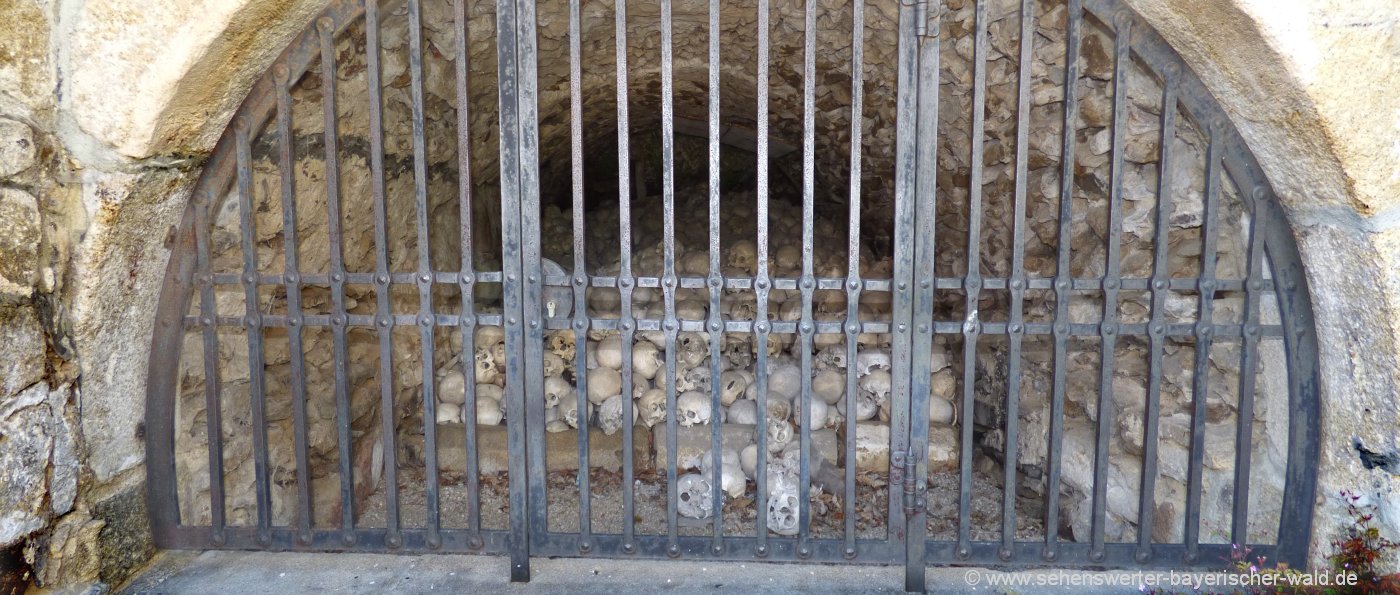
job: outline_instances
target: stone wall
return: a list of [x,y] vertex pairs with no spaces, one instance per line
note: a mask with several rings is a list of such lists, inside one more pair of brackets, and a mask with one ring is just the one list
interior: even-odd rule
[[[143,493],[142,419],[151,318],[167,255],[164,230],[177,222],[201,158],[207,154],[254,79],[320,9],[322,1],[202,0],[168,6],[122,0],[17,0],[0,6],[0,230],[0,334],[7,349],[0,358],[0,464],[7,472],[0,486],[0,543],[24,546],[40,580],[50,585],[94,580],[117,582],[149,552],[139,495]],[[1400,310],[1394,297],[1400,289],[1400,227],[1394,214],[1393,143],[1397,77],[1383,75],[1394,69],[1395,8],[1384,0],[1319,2],[1244,0],[1130,0],[1204,80],[1242,132],[1286,206],[1309,271],[1323,354],[1323,448],[1314,553],[1320,557],[1345,517],[1338,490],[1357,490],[1382,507],[1379,523],[1392,535],[1400,534],[1395,477],[1385,469],[1365,467],[1352,445],[1354,437],[1377,453],[1393,451],[1400,381]],[[892,89],[867,90],[867,103],[893,100],[875,97]],[[843,101],[840,81],[832,81],[832,98]],[[790,125],[774,128],[791,144]],[[607,46],[586,51],[610,55]],[[838,140],[843,126],[829,126]]]

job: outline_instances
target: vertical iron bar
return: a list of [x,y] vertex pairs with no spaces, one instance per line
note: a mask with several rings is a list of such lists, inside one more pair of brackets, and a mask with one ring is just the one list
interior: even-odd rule
[[[628,48],[627,35],[626,0],[617,0],[615,11],[615,40],[617,117],[619,226],[619,270],[617,282],[621,305],[619,320],[622,354],[622,372],[623,420],[632,420],[634,402],[630,397],[632,393],[632,345],[635,328],[632,299],[634,281],[631,268],[632,241],[631,236],[630,130],[627,52]],[[623,528],[622,551],[627,554],[636,553],[635,534],[634,437],[634,423],[623,423]]]
[[[1220,188],[1220,175],[1221,155],[1217,127],[1212,126],[1208,133],[1210,137],[1206,155],[1206,189],[1202,228],[1201,275],[1199,283],[1199,296],[1195,351],[1193,363],[1191,442],[1189,465],[1187,473],[1187,491],[1185,521],[1186,560],[1193,563],[1199,556],[1199,536],[1205,439],[1206,405],[1208,398],[1211,347],[1213,335],[1213,309],[1218,233],[1217,223]],[[1167,176],[1170,172],[1163,171],[1160,175]]]
[[800,392],[796,399],[795,415],[799,423],[798,531],[797,556],[804,559],[812,555],[809,545],[811,508],[809,499],[811,466],[811,414],[812,348],[814,327],[813,316],[813,293],[815,286],[813,258],[815,161],[814,124],[816,72],[816,3],[812,0],[805,0],[804,5],[803,119],[801,278],[799,284],[801,303],[798,343],[800,347]]
[[[1114,63],[1112,101],[1110,187],[1105,273],[1103,279],[1103,310],[1100,331],[1100,378],[1097,411],[1098,425],[1095,446],[1090,556],[1090,561],[1101,562],[1106,557],[1104,551],[1109,450],[1112,434],[1116,427],[1114,419],[1113,376],[1116,363],[1116,342],[1118,327],[1118,303],[1121,280],[1120,263],[1122,188],[1127,97],[1126,71],[1129,61],[1130,22],[1125,11],[1115,17]],[[1140,532],[1151,527],[1139,527]]]
[[938,9],[917,13],[918,27],[923,33],[918,42],[918,57],[916,141],[915,240],[913,276],[917,283],[914,295],[912,322],[915,329],[912,341],[910,428],[909,443],[916,446],[916,458],[907,461],[906,482],[912,476],[917,484],[912,492],[906,491],[906,498],[911,494],[918,500],[909,503],[906,549],[906,587],[921,592],[925,586],[923,566],[927,545],[927,508],[919,504],[925,502],[928,467],[926,456],[930,427],[929,412],[931,393],[932,357],[936,268],[937,152],[941,37],[939,31],[941,16]]
[[520,213],[524,288],[522,310],[524,342],[518,352],[524,359],[523,394],[524,422],[528,476],[528,513],[533,543],[547,544],[548,530],[547,484],[545,478],[546,458],[543,383],[543,340],[546,314],[543,301],[544,276],[541,249],[537,75],[537,57],[536,2],[517,2],[516,34],[518,79],[520,191],[521,203]]
[[[1165,327],[1165,310],[1171,273],[1168,262],[1169,246],[1169,221],[1173,210],[1171,176],[1159,174],[1153,241],[1153,264],[1151,286],[1151,312],[1148,329],[1149,335],[1149,374],[1144,416],[1144,437],[1136,561],[1146,563],[1152,559],[1152,532],[1155,510],[1155,488],[1159,463],[1159,417],[1163,376],[1163,352],[1166,344]],[[1176,136],[1177,91],[1176,86],[1177,69],[1169,67],[1164,74],[1160,138],[1159,172],[1169,172],[1172,165],[1172,145]]]
[[768,267],[769,171],[768,157],[769,121],[769,103],[770,11],[769,0],[758,0],[757,25],[758,29],[757,52],[756,166],[757,170],[756,239],[757,269],[754,281],[756,309],[753,331],[755,358],[757,462],[755,473],[757,486],[756,517],[757,546],[755,552],[758,557],[768,556],[766,513],[768,504],[767,466],[768,462],[767,434],[768,342],[770,326],[768,319],[769,293]]
[[427,528],[426,545],[434,550],[441,545],[440,529],[439,470],[437,465],[435,370],[435,319],[432,294],[434,277],[432,271],[429,241],[429,206],[427,192],[427,177],[423,67],[422,14],[420,0],[408,0],[409,65],[411,84],[414,184],[416,211],[416,236],[418,252],[417,279],[419,298],[419,318],[422,364],[422,404],[424,416]]
[[[975,398],[977,342],[981,332],[979,297],[981,288],[980,257],[983,179],[986,89],[986,66],[988,43],[987,2],[977,2],[974,38],[972,115],[967,258],[966,278],[964,282],[966,315],[963,326],[963,395],[961,411],[970,412],[974,410]],[[961,427],[958,553],[960,559],[967,559],[971,553],[971,511],[973,423],[963,423]]]
[[461,301],[459,324],[462,345],[461,362],[465,391],[462,409],[466,452],[465,479],[467,483],[467,528],[472,534],[469,544],[473,549],[483,546],[480,530],[479,460],[476,419],[477,401],[474,363],[476,320],[475,304],[474,225],[473,211],[470,118],[468,27],[465,0],[454,0],[456,92],[457,98],[457,128],[460,262],[459,281]]
[[[1240,385],[1235,446],[1236,450],[1231,537],[1231,544],[1245,544],[1248,540],[1248,516],[1251,460],[1252,454],[1252,427],[1254,419],[1254,396],[1257,377],[1260,314],[1259,309],[1262,290],[1263,242],[1259,230],[1259,215],[1252,215],[1250,219],[1248,258],[1245,289],[1245,309],[1243,347],[1240,368]],[[1264,207],[1254,206],[1260,211]]]
[[[584,171],[580,0],[569,1],[571,179],[573,251],[573,294],[574,314],[573,329],[576,346],[584,346],[575,352],[575,394],[577,410],[581,415],[588,411],[587,390],[587,334],[589,323],[586,304],[586,288],[588,284],[585,253],[586,245],[584,212],[586,207],[584,193]],[[580,550],[584,553],[591,551],[590,436],[585,422],[581,421],[578,433],[579,463],[578,473]]]
[[[891,329],[892,347],[890,436],[891,470],[896,453],[911,452],[922,460],[927,450],[926,444],[914,445],[909,443],[910,419],[911,336],[910,329],[913,305],[910,285],[913,277],[915,234],[915,207],[917,188],[917,154],[918,132],[913,125],[902,124],[918,122],[918,49],[916,36],[919,8],[901,2],[899,12],[896,117],[896,126],[894,234]],[[907,547],[907,517],[904,506],[905,491],[892,484],[888,490],[889,538],[899,548]],[[922,590],[924,579],[922,560],[906,559],[906,590]],[[853,408],[848,410],[848,415],[855,415]]]
[[294,149],[291,102],[289,90],[289,69],[284,65],[278,65],[275,70],[278,133],[279,139],[279,173],[281,180],[285,282],[288,312],[288,334],[294,431],[294,445],[297,469],[298,544],[305,545],[311,541],[312,517],[310,486],[311,479],[308,449],[303,336],[304,317],[301,302],[301,286],[297,240],[297,219],[295,194]]
[[[677,375],[675,355],[678,325],[675,312],[675,291],[677,284],[675,265],[674,124],[672,42],[672,0],[661,0],[661,88],[663,231],[663,270],[662,289],[664,309],[663,327],[666,351],[665,358],[667,418],[666,423],[667,459],[666,465],[667,483],[667,498],[668,556],[679,557],[677,513],[679,498],[677,491],[677,427],[676,390]],[[722,514],[722,502],[716,502],[717,514]],[[624,417],[624,423],[631,423],[631,418]],[[624,400],[630,400],[630,395],[624,395]],[[711,423],[719,423],[717,417]]]
[[516,0],[497,0],[497,28],[499,116],[500,136],[499,144],[502,213],[503,315],[505,330],[507,380],[505,389],[508,453],[510,535],[508,539],[511,561],[511,582],[525,582],[530,579],[529,559],[530,537],[527,505],[527,455],[524,382],[526,371],[521,356],[525,339],[522,326],[523,306],[521,203],[521,118],[519,100],[520,74],[518,70]]
[[355,508],[349,396],[346,329],[348,321],[346,311],[344,290],[345,274],[342,249],[342,209],[340,199],[340,169],[338,147],[338,117],[336,97],[336,63],[333,22],[329,17],[322,17],[318,22],[321,57],[327,196],[330,279],[331,283],[334,384],[337,418],[341,496],[341,510],[340,521],[343,543],[350,546],[358,540],[354,530]]
[[[394,319],[392,315],[387,236],[387,208],[385,190],[381,48],[378,0],[366,0],[366,49],[369,98],[370,154],[373,199],[374,233],[376,257],[376,325],[378,330],[381,436],[383,445],[386,518],[386,545],[394,549],[402,546],[397,475],[393,365],[393,338]],[[425,428],[432,423],[433,418],[424,418]]]
[[1053,326],[1054,335],[1053,376],[1049,445],[1047,452],[1049,468],[1046,493],[1045,547],[1041,555],[1045,561],[1052,562],[1058,559],[1059,496],[1064,420],[1065,374],[1069,331],[1068,308],[1072,287],[1070,265],[1072,210],[1074,183],[1074,151],[1076,139],[1075,125],[1078,102],[1076,92],[1079,75],[1079,59],[1080,30],[1083,19],[1082,0],[1068,0],[1066,47],[1064,106],[1060,182],[1059,232],[1055,281],[1056,305]]
[[[708,313],[711,377],[711,412],[712,502],[722,502],[722,428],[719,422],[722,402],[722,389],[720,360],[724,325],[720,315],[723,281],[720,260],[721,233],[720,214],[720,0],[709,0],[708,103],[708,185],[709,257],[708,264],[709,302]],[[716,505],[717,512],[714,516],[712,552],[717,555],[723,552],[723,506]]]
[[1029,142],[1031,76],[1035,30],[1034,13],[1034,0],[1022,0],[1020,10],[1020,30],[1017,93],[1017,125],[1012,254],[1008,327],[1008,390],[1006,400],[1006,427],[1003,470],[1003,497],[1001,543],[998,555],[1002,561],[1011,561],[1015,551],[1017,524],[1017,477],[1019,438],[1019,412],[1022,370],[1022,350],[1025,331],[1023,305],[1026,286],[1025,256]]
[[[846,340],[846,387],[844,397],[848,413],[856,411],[857,380],[854,366],[848,364],[855,361],[860,330],[859,301],[862,284],[860,276],[861,197],[863,134],[863,102],[864,80],[863,57],[865,0],[853,0],[851,66],[852,73],[850,131],[850,151],[848,209],[848,266],[846,284],[846,312],[844,329]],[[847,414],[845,421],[845,466],[843,505],[845,523],[844,527],[845,557],[849,560],[857,556],[855,498],[856,467],[851,462],[856,460],[855,439],[857,432],[856,416]]]
[[209,235],[212,224],[208,210],[216,200],[211,191],[199,198],[195,206],[195,224],[196,256],[201,298],[200,312],[203,329],[203,353],[209,468],[211,519],[211,544],[221,546],[226,542],[225,497],[221,410],[221,390],[219,363],[218,315],[210,259]]
[[251,150],[249,144],[250,124],[246,117],[240,117],[234,124],[237,177],[237,187],[243,267],[242,283],[244,290],[245,314],[244,325],[247,336],[249,379],[257,522],[257,541],[263,545],[270,543],[272,507],[270,481],[268,467],[268,445],[266,415],[265,371],[264,367],[262,317],[259,306],[258,285],[258,260],[256,238],[257,228],[252,198]]

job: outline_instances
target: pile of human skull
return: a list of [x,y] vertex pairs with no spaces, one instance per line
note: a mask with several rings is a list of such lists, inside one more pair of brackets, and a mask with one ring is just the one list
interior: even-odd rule
[[[767,435],[768,526],[777,534],[794,534],[797,530],[798,429],[805,424],[814,430],[841,427],[849,414],[859,422],[888,424],[891,412],[891,355],[889,334],[860,333],[856,359],[848,362],[845,333],[813,335],[811,393],[805,414],[800,415],[802,343],[794,333],[772,333],[761,347],[750,333],[726,333],[720,342],[718,379],[712,376],[710,334],[700,331],[679,331],[674,342],[676,419],[681,428],[714,423],[745,425]],[[667,424],[666,333],[658,330],[636,330],[630,350],[631,395],[623,395],[624,351],[620,332],[590,329],[585,349],[586,385],[575,389],[578,346],[573,329],[549,331],[545,336],[543,396],[548,432],[574,431],[591,424],[610,436],[624,426],[624,398],[633,399],[633,423],[650,427]],[[503,421],[501,401],[506,351],[501,328],[484,326],[476,331],[474,363],[476,390],[475,424],[496,425]],[[800,206],[774,200],[770,206],[769,274],[775,278],[795,278],[801,273]],[[752,195],[726,196],[725,236],[736,237],[721,251],[722,274],[732,278],[753,277],[757,272],[757,250],[741,209],[752,209]],[[679,276],[704,278],[709,274],[708,227],[677,225],[674,258]],[[747,445],[722,451],[721,488],[730,497],[742,496],[757,473],[757,434]],[[713,515],[711,456],[704,456],[698,473],[681,474],[679,513],[700,519]],[[593,274],[609,276],[618,273],[616,230],[616,207],[589,212],[590,242],[597,256],[607,254],[614,259],[597,264]],[[441,370],[437,386],[439,424],[473,420],[470,412],[462,411],[466,378],[459,363]],[[637,220],[632,231],[645,247],[633,253],[633,275],[660,276],[664,252],[659,219]],[[543,221],[544,254],[560,262],[571,262],[570,213],[547,208]],[[933,399],[931,422],[953,424],[956,416],[952,398],[952,370],[943,353],[938,354],[934,385],[946,388]],[[675,315],[682,320],[708,320],[709,289],[679,289],[675,299]],[[725,289],[721,301],[723,319],[754,320],[758,314],[753,291]],[[816,291],[812,309],[817,320],[843,322],[847,313],[845,291]],[[803,311],[799,291],[772,290],[768,310],[770,321],[796,321]],[[637,287],[633,294],[633,315],[639,319],[661,320],[666,312],[661,290]],[[586,305],[591,319],[616,319],[622,306],[617,290],[592,290]],[[845,278],[847,255],[845,250],[814,253],[814,271],[819,278]],[[863,320],[889,322],[890,293],[865,292],[859,306]],[[702,193],[690,193],[677,200],[677,221],[707,219],[707,204]],[[757,426],[758,386],[755,376],[759,348],[768,354],[765,425]],[[892,266],[889,258],[876,258],[871,248],[863,245],[862,278],[889,279]],[[844,236],[844,227],[826,219],[816,219],[817,237]],[[848,371],[854,371],[858,393],[851,412],[846,397]],[[834,467],[834,462],[813,456],[813,478]],[[712,417],[711,393],[718,383],[721,406],[719,420]],[[584,410],[580,412],[576,389],[585,391]],[[812,497],[820,494],[823,486],[814,480]]]

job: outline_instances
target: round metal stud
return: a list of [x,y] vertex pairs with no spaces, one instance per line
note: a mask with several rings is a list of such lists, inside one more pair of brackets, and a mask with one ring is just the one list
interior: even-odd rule
[[1010,284],[1011,289],[1016,290],[1020,290],[1024,289],[1025,285],[1024,281],[1020,279],[1013,279]]
[[929,331],[929,327],[927,323],[922,323],[918,325],[917,330],[920,333],[926,333]]
[[1069,330],[1068,324],[1062,322],[1055,324],[1054,329],[1055,334],[1060,336],[1064,336],[1068,334]]
[[1261,201],[1265,200],[1268,195],[1268,189],[1262,185],[1260,185],[1253,188],[1252,193],[1253,198],[1257,201]]
[[903,323],[897,324],[897,328],[900,333],[904,333],[907,332],[907,324]]
[[768,281],[764,279],[759,279],[754,282],[754,287],[761,290],[768,289],[769,285]]
[[812,289],[815,287],[815,283],[811,278],[807,278],[802,280],[801,288],[806,289]]
[[419,318],[418,322],[420,326],[426,327],[430,327],[434,322],[433,316],[425,315]]
[[1024,332],[1024,328],[1022,324],[1018,323],[1013,323],[1008,326],[1008,330],[1011,334],[1018,335],[1022,334]]
[[723,279],[717,276],[709,277],[708,283],[710,287],[714,288],[718,288],[722,287],[723,283]]
[[1197,562],[1199,557],[1198,553],[1194,552],[1190,552],[1188,551],[1184,557],[1187,563],[1193,563]]
[[513,274],[507,274],[505,277],[506,282],[510,283],[514,283],[516,280],[516,276]]
[[336,326],[345,326],[347,322],[346,316],[342,315],[337,315],[332,318],[332,324]]
[[804,334],[811,334],[814,330],[814,325],[808,321],[807,323],[802,323],[799,327],[800,332]]
[[853,334],[856,334],[860,332],[860,324],[853,322],[847,324],[845,328],[846,332]]
[[530,329],[537,329],[540,327],[540,323],[538,320],[534,320],[532,319],[529,324]]
[[312,541],[312,537],[310,533],[306,532],[301,532],[299,531],[296,538],[296,543],[304,546],[309,545]]
[[422,284],[427,284],[431,282],[432,278],[430,274],[425,273],[418,276],[418,281]]
[[1095,562],[1102,562],[1105,558],[1105,552],[1101,550],[1097,550],[1090,553],[1090,559]]
[[628,288],[632,287],[632,282],[631,278],[620,278],[617,282],[618,288]]
[[810,548],[804,546],[798,549],[797,554],[798,558],[805,559],[810,558],[812,552],[811,552]]
[[1153,289],[1160,291],[1168,289],[1168,282],[1165,280],[1159,280],[1161,279],[1153,281],[1152,285]]
[[586,554],[591,552],[592,548],[591,542],[586,540],[579,543],[579,549],[580,553]]
[[215,530],[211,536],[211,541],[214,545],[219,546],[223,546],[226,542],[226,535],[224,531],[220,530]]
[[582,275],[578,275],[574,277],[573,282],[576,286],[580,286],[581,287],[586,285],[587,281],[586,277]]
[[341,273],[335,273],[331,275],[331,280],[336,283],[342,283],[344,280],[344,275]]
[[253,273],[250,272],[243,275],[242,279],[244,283],[248,284],[252,284],[257,282],[257,276]]
[[1105,336],[1112,336],[1116,334],[1117,330],[1117,325],[1112,323],[1103,323],[1102,326],[1102,334]]
[[664,330],[668,331],[672,331],[676,330],[678,325],[675,321],[667,320],[663,326]]
[[261,321],[259,316],[246,316],[244,322],[248,328],[253,329],[259,328],[261,325]]
[[1042,551],[1042,557],[1045,561],[1049,562],[1053,562],[1057,560],[1058,556],[1058,552],[1047,548]]
[[204,317],[200,319],[200,322],[203,326],[208,327],[213,325],[213,320],[209,317]]
[[619,329],[623,331],[628,331],[632,330],[633,326],[632,322],[628,321],[624,321],[619,324]]
[[1119,288],[1119,281],[1116,279],[1108,279],[1103,282],[1104,289],[1114,290]]
[[768,547],[765,545],[760,545],[755,548],[755,552],[756,556],[761,557],[766,557],[768,554]]
[[1201,292],[1214,292],[1216,284],[1210,280],[1202,280],[1199,284],[1199,288]]
[[717,320],[709,323],[708,327],[711,332],[720,332],[723,328],[723,323]]
[[481,537],[477,536],[472,536],[468,541],[468,546],[470,549],[477,550],[484,548],[484,541]]
[[1135,561],[1141,564],[1146,564],[1151,558],[1151,554],[1146,550],[1139,550],[1135,555]]
[[981,289],[982,283],[980,278],[971,278],[966,280],[965,285],[966,289],[970,291],[976,291]]
[[381,327],[389,327],[391,323],[390,317],[386,316],[381,316],[376,319],[377,325]]
[[635,545],[630,542],[625,542],[621,548],[623,553],[630,554],[635,553],[636,549]]
[[1166,75],[1169,79],[1173,79],[1179,76],[1181,71],[1179,65],[1173,62],[1169,64],[1165,67],[1165,71]]
[[680,557],[680,550],[679,545],[673,544],[667,547],[667,553],[668,557],[675,558]]
[[1060,279],[1055,281],[1054,285],[1056,290],[1063,292],[1069,290],[1071,286],[1069,279]]
[[274,80],[280,84],[284,85],[288,82],[290,75],[289,68],[284,64],[279,64],[273,68]]
[[400,548],[403,544],[401,536],[394,534],[386,537],[386,544],[389,548],[394,549]]
[[853,280],[848,280],[846,285],[848,289],[853,291],[861,289],[861,284],[859,280],[851,279]]
[[514,325],[518,323],[518,319],[514,317],[509,317],[506,322],[510,325]]
[[584,319],[574,320],[573,328],[577,330],[586,330],[588,327],[588,321]]
[[927,289],[931,287],[931,282],[927,279],[922,279],[919,284],[920,288]]
[[1245,330],[1246,334],[1252,337],[1257,337],[1260,333],[1260,329],[1258,325],[1251,324],[1246,326]]
[[1251,290],[1258,291],[1263,291],[1265,288],[1265,284],[1263,280],[1257,279],[1250,282]]
[[901,291],[907,290],[907,282],[901,281],[897,284],[897,289]]
[[674,288],[677,284],[677,281],[675,277],[666,277],[661,283],[666,287]]
[[1204,338],[1209,338],[1212,334],[1212,326],[1206,322],[1199,322],[1196,327],[1196,332],[1199,337]]
[[960,546],[957,550],[956,554],[959,558],[964,560],[970,558],[971,552],[969,548],[965,546]]
[[324,16],[317,19],[317,28],[323,32],[329,32],[333,26],[333,21],[329,16]]
[[376,284],[382,285],[381,286],[390,284],[391,278],[386,274],[382,274],[375,277]]
[[857,556],[857,550],[854,548],[849,548],[849,547],[844,550],[843,554],[846,560],[854,560]]
[[998,553],[999,557],[1002,561],[1010,561],[1012,558],[1012,552],[1010,548],[1006,547],[1000,548]]
[[754,324],[755,332],[766,333],[771,330],[771,325],[766,321],[761,321]]
[[716,545],[711,547],[711,551],[714,555],[718,556],[723,554],[724,550],[723,546]]
[[1161,323],[1155,323],[1151,325],[1150,332],[1156,336],[1160,336],[1164,335],[1165,331],[1165,326]]
[[356,535],[352,532],[346,532],[342,534],[342,543],[347,546],[351,546],[355,544],[357,540]]
[[527,282],[532,284],[538,282],[538,278],[536,275],[532,274],[527,277]]

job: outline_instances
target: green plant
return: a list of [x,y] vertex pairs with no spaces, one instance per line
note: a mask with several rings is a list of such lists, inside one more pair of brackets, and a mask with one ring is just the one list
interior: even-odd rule
[[1385,575],[1377,573],[1374,564],[1392,550],[1400,549],[1400,545],[1380,534],[1379,529],[1370,523],[1374,518],[1373,507],[1360,505],[1361,496],[1349,491],[1342,491],[1340,495],[1347,502],[1348,513],[1355,521],[1353,525],[1347,528],[1342,537],[1331,542],[1334,552],[1328,559],[1335,571],[1355,573],[1358,577],[1357,592],[1400,594],[1400,574]]

